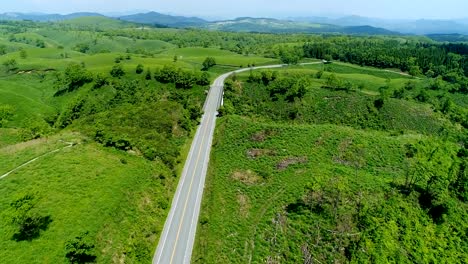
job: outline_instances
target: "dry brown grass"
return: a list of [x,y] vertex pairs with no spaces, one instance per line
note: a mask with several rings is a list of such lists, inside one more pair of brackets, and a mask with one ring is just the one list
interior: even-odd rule
[[240,215],[244,218],[246,218],[249,216],[249,212],[251,207],[250,200],[248,196],[244,194],[240,193],[237,195],[237,199],[240,207],[239,210]]
[[277,164],[277,169],[280,170],[286,170],[289,166],[299,164],[304,164],[308,162],[308,158],[306,157],[289,157],[291,158],[287,158],[281,161]]
[[25,142],[23,142],[12,145],[7,146],[0,149],[0,153],[7,154],[14,154],[28,148],[35,147],[43,144],[47,144],[51,141],[47,138],[41,138],[39,139],[33,140]]
[[277,155],[277,152],[275,150],[265,149],[249,149],[246,154],[248,158],[255,159],[264,156],[273,156]]
[[257,142],[263,142],[269,137],[273,136],[277,134],[274,130],[268,129],[267,130],[259,131],[255,133],[251,136],[251,140]]
[[239,170],[237,171],[236,171],[231,175],[232,179],[236,180],[248,185],[252,185],[257,183],[261,181],[261,177],[254,172],[250,170],[243,171]]

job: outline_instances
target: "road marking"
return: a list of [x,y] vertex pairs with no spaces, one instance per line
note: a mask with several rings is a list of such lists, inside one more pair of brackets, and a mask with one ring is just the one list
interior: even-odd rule
[[[182,175],[182,182],[180,182],[178,187],[176,191],[176,198],[173,202],[171,206],[171,208],[176,208],[181,195],[181,192],[183,188],[183,186],[187,177],[189,166],[188,167],[188,162],[185,163]],[[170,226],[166,231],[165,236],[163,233],[164,239],[160,242],[162,242],[161,250],[159,254],[159,256],[155,255],[155,260],[157,261],[152,263],[159,263],[162,256],[166,241],[169,234],[170,228]],[[201,130],[197,129],[189,154],[187,161],[191,160],[195,151],[194,144],[196,147],[196,143],[198,139],[201,132]],[[169,227],[173,219],[175,214],[175,210],[170,210],[170,211],[167,223],[169,223]],[[201,120],[201,124],[204,122],[206,115],[204,115]]]
[[[210,118],[210,116],[208,116],[208,120],[204,130],[202,134],[202,142],[201,142],[194,170],[193,170],[191,182],[189,188],[188,194],[190,194],[192,190],[195,176],[197,168],[198,168],[200,158],[205,140],[206,137],[205,137],[207,129],[208,128],[210,123],[208,122]],[[187,197],[180,222],[177,233],[173,250],[170,261],[171,264],[173,263],[173,261],[177,247],[181,229],[184,222],[184,219],[190,196],[191,195],[187,195]]]
[[[198,226],[194,224],[199,218],[194,216],[197,212],[200,213],[201,204],[201,200],[203,196],[204,185],[206,178],[202,178],[199,183],[197,196],[196,200],[195,209],[193,213],[190,227],[189,242],[188,246],[184,254],[184,263],[190,263],[190,260],[187,260],[188,256],[190,256],[193,250],[193,246],[195,238],[195,233]],[[202,175],[205,174],[206,176],[208,170],[211,146],[209,145],[207,149],[206,148],[206,153],[208,157],[208,162],[203,163],[202,171]],[[214,130],[211,130],[208,136],[208,138],[212,140],[214,136]],[[212,125],[215,126],[216,122],[216,116],[212,120]]]

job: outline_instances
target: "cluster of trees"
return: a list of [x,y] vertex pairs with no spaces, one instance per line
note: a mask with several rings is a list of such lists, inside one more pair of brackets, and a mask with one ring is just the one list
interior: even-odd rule
[[19,37],[14,36],[16,35],[10,35],[9,40],[11,42],[23,43],[26,44],[35,46],[39,48],[44,48],[46,47],[46,43],[41,39],[36,39],[26,38],[25,36]]
[[[258,73],[251,71],[248,78],[248,82],[253,83],[262,84],[266,86],[269,93],[270,97],[273,101],[277,101],[283,99],[289,102],[294,102],[295,100],[299,100],[303,98],[307,92],[310,85],[310,78],[303,76],[279,76],[277,71],[264,70]],[[231,92],[232,80],[228,80],[226,87],[227,91]]]
[[188,89],[192,88],[196,85],[206,86],[210,84],[209,75],[207,72],[199,72],[187,70],[177,67],[173,65],[166,65],[162,68],[156,70],[154,74],[154,78],[159,82],[167,84],[167,83],[171,83],[175,84],[176,88]]

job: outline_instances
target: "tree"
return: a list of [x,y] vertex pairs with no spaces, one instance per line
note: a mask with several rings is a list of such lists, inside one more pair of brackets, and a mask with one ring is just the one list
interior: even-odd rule
[[14,112],[14,110],[13,106],[7,105],[0,105],[0,128],[4,126],[13,116]]
[[337,90],[342,88],[343,84],[343,82],[335,75],[337,74],[332,73],[332,74],[328,76],[326,83],[326,87]]
[[210,76],[208,72],[202,72],[198,79],[197,84],[202,86],[206,86],[210,84]]
[[79,43],[81,44],[77,44],[74,49],[75,50],[82,53],[87,53],[90,49],[90,48],[89,44],[83,43]]
[[7,47],[4,45],[0,45],[0,55],[5,55],[7,52]]
[[182,70],[178,72],[175,82],[176,88],[190,89],[191,88],[196,84],[197,80],[197,79],[193,73],[185,70]]
[[110,73],[111,76],[115,78],[119,78],[125,75],[125,73],[122,66],[119,64],[115,64],[117,65],[114,65]]
[[38,214],[37,210],[35,210],[37,202],[35,195],[31,194],[26,194],[21,196],[17,199],[10,203],[10,207],[6,213],[8,221],[13,227],[14,232],[13,239],[17,241],[23,241],[25,240],[30,241],[38,237],[39,237],[41,231],[46,230],[48,226],[51,222],[50,216],[43,217]]
[[144,69],[143,65],[139,64],[138,64],[136,68],[136,74],[139,74],[143,73]]
[[74,264],[89,263],[94,263],[96,259],[95,252],[95,247],[89,240],[89,234],[90,233],[86,232],[82,234],[67,242],[65,246],[66,252],[66,257],[70,263]]
[[298,80],[295,83],[286,93],[286,100],[293,103],[296,98],[301,99],[302,99],[307,92],[308,88],[310,84],[309,79],[303,77]]
[[173,61],[175,64],[178,60],[178,56],[176,55],[174,55],[173,60]]
[[152,78],[151,70],[148,68],[145,75],[145,79],[147,80],[151,80]]
[[28,55],[25,49],[21,49],[20,52],[20,57],[21,59],[25,59],[29,56]]
[[23,140],[23,141],[27,141],[40,138],[45,136],[51,133],[52,129],[46,121],[42,119],[36,119],[30,118],[25,121],[20,133]]
[[315,75],[315,76],[317,79],[321,79],[321,78],[323,75],[324,71],[322,70],[318,71]]
[[6,73],[7,72],[13,71],[18,69],[18,64],[16,60],[14,59],[9,59],[4,62],[3,61],[3,65],[6,69]]
[[216,65],[216,62],[214,58],[212,57],[207,57],[203,63],[203,65],[202,63],[203,66],[202,70],[205,71],[209,70],[212,67]]
[[93,87],[94,89],[98,89],[106,85],[108,85],[109,81],[107,78],[107,77],[100,73],[96,74],[95,83]]
[[165,83],[174,83],[180,70],[173,65],[164,65],[162,69],[157,70],[155,73],[155,78],[158,82]]
[[409,74],[414,77],[416,77],[422,75],[422,73],[420,67],[418,65],[415,65],[411,66],[409,70]]

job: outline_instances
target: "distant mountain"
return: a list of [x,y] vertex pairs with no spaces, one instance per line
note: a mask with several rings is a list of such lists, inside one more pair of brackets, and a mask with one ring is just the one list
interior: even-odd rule
[[379,34],[386,35],[395,35],[399,33],[380,28],[369,26],[346,27],[329,24],[316,23],[292,21],[293,20],[283,20],[268,18],[258,18],[245,17],[232,20],[212,22],[205,25],[205,28],[213,30],[243,32],[277,33],[337,33],[352,34],[375,35]]
[[72,19],[82,17],[92,16],[95,17],[99,16],[102,17],[103,15],[102,14],[86,12],[82,12],[78,13],[74,13],[65,15],[57,14],[52,14],[30,13],[6,13],[0,14],[0,20],[29,20],[42,22],[51,21],[60,21]]
[[119,17],[119,19],[132,22],[146,24],[161,25],[171,27],[197,27],[202,26],[208,23],[207,21],[200,18],[195,17],[191,17],[177,16],[167,15],[155,12],[151,12],[147,13],[143,13]]
[[401,20],[384,19],[372,18],[357,16],[347,16],[339,18],[313,17],[307,17],[291,18],[292,20],[300,22],[319,23],[324,23],[342,26],[364,26],[368,25],[373,27],[382,28],[407,34],[415,34],[419,35],[434,34],[450,34],[454,33],[463,34],[468,34],[468,19],[448,20],[432,20],[428,19],[412,20]]
[[464,25],[455,21],[447,20],[428,20],[423,19],[419,20],[403,23],[399,23],[387,26],[387,28],[398,31],[404,33],[408,33],[421,35],[432,34],[451,34],[455,33],[462,34],[468,34],[468,25]]
[[430,34],[426,36],[435,41],[442,42],[464,42],[468,43],[468,35],[456,34]]

